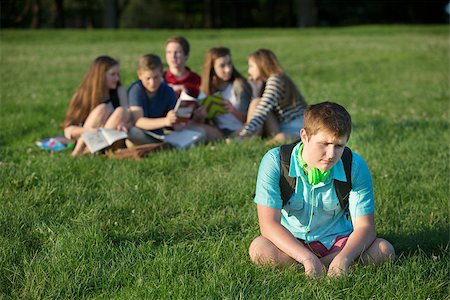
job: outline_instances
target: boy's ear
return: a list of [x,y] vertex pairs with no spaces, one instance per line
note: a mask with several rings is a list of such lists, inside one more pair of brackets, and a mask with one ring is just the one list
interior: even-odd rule
[[142,76],[141,75],[141,72],[139,68],[136,72],[138,77]]
[[302,142],[304,143],[308,141],[308,136],[306,130],[303,128],[301,128],[300,133],[300,137]]

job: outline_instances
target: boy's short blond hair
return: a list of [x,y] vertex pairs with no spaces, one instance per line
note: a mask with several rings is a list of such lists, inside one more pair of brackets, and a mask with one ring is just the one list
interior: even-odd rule
[[140,57],[138,64],[138,71],[159,71],[163,74],[163,64],[159,56],[154,54],[147,54]]
[[350,136],[352,124],[350,115],[344,107],[336,103],[330,102],[324,102],[308,106],[305,111],[302,127],[309,136],[317,134],[320,131],[326,131],[337,137],[347,136],[347,140]]

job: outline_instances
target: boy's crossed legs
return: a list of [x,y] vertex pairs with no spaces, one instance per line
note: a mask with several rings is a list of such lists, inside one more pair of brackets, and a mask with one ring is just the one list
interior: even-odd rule
[[[277,266],[290,266],[299,263],[286,254],[277,247],[269,240],[262,236],[260,236],[253,240],[249,248],[249,254],[252,261],[256,264],[271,264]],[[359,260],[362,264],[367,265],[371,264],[376,265],[380,265],[387,261],[392,261],[395,256],[395,252],[393,246],[387,241],[381,238],[376,238],[369,248],[367,249],[360,255]],[[306,247],[318,257],[323,266],[328,267],[336,256],[338,255],[345,245],[347,237],[342,237],[337,239],[332,248],[328,250],[319,242],[313,242],[308,245],[301,241]],[[307,266],[305,266],[305,272],[308,274]],[[322,246],[325,250],[321,250]]]

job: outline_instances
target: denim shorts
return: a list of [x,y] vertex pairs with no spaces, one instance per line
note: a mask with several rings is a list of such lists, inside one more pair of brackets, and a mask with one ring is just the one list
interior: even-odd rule
[[289,121],[280,123],[280,131],[285,134],[287,135],[299,137],[300,135],[300,129],[302,128],[303,116],[303,112],[301,115]]

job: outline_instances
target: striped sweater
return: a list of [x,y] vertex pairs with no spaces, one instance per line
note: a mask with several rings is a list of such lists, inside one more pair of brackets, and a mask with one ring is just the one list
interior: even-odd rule
[[280,123],[292,120],[301,115],[307,104],[300,92],[293,106],[292,99],[285,99],[286,95],[286,86],[288,82],[285,76],[279,75],[271,75],[268,79],[265,85],[263,94],[259,103],[256,108],[255,112],[251,119],[240,132],[240,136],[252,136],[256,131],[262,127],[269,113],[273,112],[275,116]]

